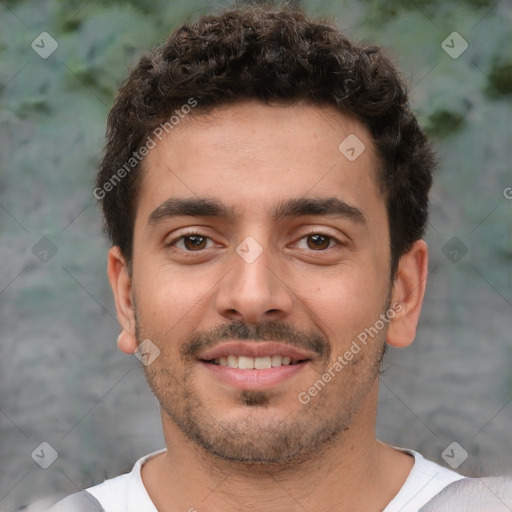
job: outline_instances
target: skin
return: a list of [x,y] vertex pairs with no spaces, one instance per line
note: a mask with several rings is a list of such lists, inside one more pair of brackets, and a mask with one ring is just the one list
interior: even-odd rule
[[[377,158],[369,133],[361,123],[327,106],[299,104],[283,106],[246,102],[185,119],[146,158],[135,220],[132,271],[116,246],[109,251],[108,272],[122,329],[118,345],[123,352],[132,353],[143,339],[150,339],[161,353],[145,370],[150,385],[160,404],[167,451],[144,464],[141,477],[158,511],[198,510],[217,511],[382,511],[401,488],[413,465],[412,457],[375,440],[379,364],[385,343],[402,348],[413,342],[424,293],[427,273],[427,246],[421,239],[400,260],[396,279],[390,280],[389,232],[384,199],[376,181]],[[290,378],[265,390],[238,389],[219,381],[187,349],[200,338],[210,347],[227,340],[255,340],[256,335],[300,347],[315,346],[311,360]],[[401,308],[386,325],[307,405],[298,400],[349,348],[360,332],[373,325],[391,304],[401,304]],[[278,202],[306,197],[318,199],[338,198],[362,213],[363,222],[350,216],[312,215],[274,220],[271,215]],[[236,219],[179,216],[148,223],[151,214],[169,198],[213,198],[236,212]],[[349,161],[337,148],[350,133],[364,142],[366,150],[354,161]],[[263,252],[249,264],[235,250],[249,236],[257,241]],[[189,239],[174,240],[189,232],[201,234],[199,252]]]

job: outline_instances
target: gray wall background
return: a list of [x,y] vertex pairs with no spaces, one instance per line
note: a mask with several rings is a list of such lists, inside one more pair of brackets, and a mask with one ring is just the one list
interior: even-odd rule
[[[128,470],[138,457],[163,446],[158,408],[145,383],[138,361],[117,351],[116,340],[119,331],[105,269],[107,246],[101,234],[101,222],[92,193],[96,165],[102,150],[105,121],[118,83],[141,55],[186,20],[230,3],[199,1],[46,1],[0,1],[0,510],[10,510],[48,494],[67,494]],[[468,457],[457,469],[467,475],[496,474],[512,470],[512,345],[511,144],[512,57],[510,53],[512,8],[510,2],[489,0],[390,2],[382,0],[337,1],[309,0],[301,2],[311,13],[335,18],[345,33],[357,41],[382,45],[401,68],[412,90],[412,105],[435,141],[441,161],[432,196],[432,212],[427,240],[430,247],[430,278],[417,340],[410,349],[388,351],[383,379],[377,435],[386,442],[418,450],[443,465],[459,463],[467,451]],[[46,470],[35,462],[49,462],[50,451],[43,446],[45,460],[36,457],[41,442],[49,442],[59,456]],[[41,32],[48,32],[59,45],[55,52],[43,59],[31,46],[32,42],[43,56],[52,49],[51,40]],[[451,458],[441,454],[452,442],[458,443]]]

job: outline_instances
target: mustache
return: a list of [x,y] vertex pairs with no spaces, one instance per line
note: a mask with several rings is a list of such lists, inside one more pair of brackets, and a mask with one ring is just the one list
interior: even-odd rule
[[243,341],[247,340],[262,341],[278,341],[294,347],[316,353],[322,359],[328,360],[332,349],[326,338],[313,331],[303,331],[293,326],[274,321],[270,321],[252,326],[240,321],[231,323],[222,324],[207,332],[200,332],[190,336],[180,348],[180,355],[185,358],[194,358],[201,351],[215,346],[221,342],[227,340]]

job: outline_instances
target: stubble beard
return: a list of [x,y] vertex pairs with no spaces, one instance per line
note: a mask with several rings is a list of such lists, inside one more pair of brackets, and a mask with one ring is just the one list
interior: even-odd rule
[[[181,370],[169,361],[160,366],[153,364],[144,368],[147,381],[163,412],[181,431],[191,441],[203,451],[206,456],[253,468],[286,470],[313,459],[317,459],[349,429],[353,419],[381,371],[381,363],[385,353],[385,332],[373,341],[372,353],[353,361],[308,404],[302,406],[281,419],[273,418],[268,409],[272,406],[272,391],[240,391],[236,397],[236,406],[246,408],[247,413],[241,420],[229,421],[216,418],[194,390],[193,372],[190,366],[184,365]],[[137,343],[147,338],[137,320]],[[166,345],[156,341],[161,348]],[[330,365],[327,360],[325,370]]]

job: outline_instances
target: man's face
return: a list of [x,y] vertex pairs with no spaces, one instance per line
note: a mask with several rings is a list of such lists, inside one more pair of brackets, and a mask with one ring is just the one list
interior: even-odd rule
[[[227,459],[242,461],[277,462],[314,452],[348,428],[358,415],[372,415],[376,404],[376,380],[385,343],[386,327],[379,331],[338,371],[333,370],[338,357],[344,355],[361,332],[373,326],[390,304],[390,252],[386,207],[376,181],[377,161],[369,134],[361,124],[327,107],[299,105],[282,107],[251,102],[216,110],[210,115],[187,118],[146,156],[134,230],[132,295],[136,316],[138,342],[149,338],[161,353],[146,369],[147,379],[163,410],[164,419],[209,451]],[[337,149],[347,137],[355,135],[366,147],[354,161],[351,151]],[[205,199],[218,208],[179,209],[177,199],[198,203]],[[306,401],[305,393],[330,369],[332,378]],[[219,210],[232,215],[218,217]],[[239,368],[254,365],[262,369]]]

